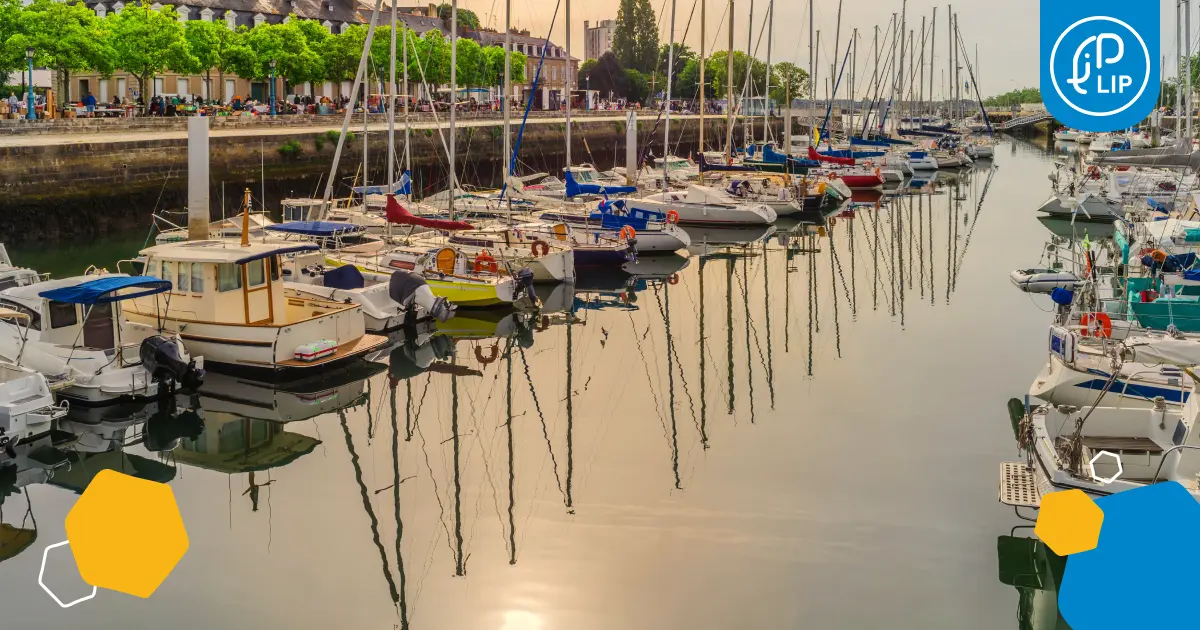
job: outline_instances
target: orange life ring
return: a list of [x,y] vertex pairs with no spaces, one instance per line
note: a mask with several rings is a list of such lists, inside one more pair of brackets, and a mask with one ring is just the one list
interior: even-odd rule
[[549,254],[550,250],[549,244],[541,240],[535,240],[531,245],[532,254],[536,257],[545,256]]
[[632,226],[625,225],[620,231],[618,237],[622,240],[632,240],[636,238],[636,232]]
[[836,173],[832,172],[831,172],[827,174],[827,179],[832,180],[836,179],[837,178]]
[[1113,326],[1110,316],[1105,313],[1099,312],[1094,313],[1084,313],[1081,317],[1080,324],[1083,329],[1082,332],[1083,336],[1093,336],[1103,338],[1111,338],[1113,330]]
[[678,273],[674,273],[669,276],[668,281],[669,285],[677,285],[680,279]]
[[673,210],[669,210],[667,213],[666,218],[667,223],[676,224],[679,220],[679,215],[677,211]]
[[474,262],[474,270],[476,273],[485,272],[493,274],[497,274],[499,272],[499,268],[497,262],[491,255],[484,251],[477,256]]
[[475,357],[481,364],[486,365],[493,363],[499,358],[499,348],[498,343],[492,345],[490,356],[485,357],[482,352],[482,346],[476,346],[475,351]]

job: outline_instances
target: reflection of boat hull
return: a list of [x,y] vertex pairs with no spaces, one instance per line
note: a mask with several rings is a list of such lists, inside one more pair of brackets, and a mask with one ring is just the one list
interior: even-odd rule
[[687,268],[690,263],[690,259],[677,255],[671,255],[640,259],[635,262],[628,263],[622,267],[623,271],[640,279],[667,279]]
[[997,543],[997,550],[1000,582],[1017,589],[1019,594],[1018,605],[1018,617],[1021,621],[1021,628],[1027,630],[1070,630],[1058,613],[1057,592],[1066,568],[1066,557],[1054,555],[1039,539],[1025,537],[999,536]]
[[769,237],[776,229],[774,225],[765,226],[725,227],[696,227],[690,226],[686,227],[692,242],[687,251],[694,253],[702,253],[713,247],[746,245],[755,243]]
[[[360,398],[367,379],[386,370],[386,364],[368,361],[359,361],[319,375],[282,383],[265,383],[222,374],[209,375],[197,394],[202,408],[209,413],[227,413],[240,417],[284,423],[310,419],[354,404]],[[188,397],[180,396],[179,404],[185,405]]]

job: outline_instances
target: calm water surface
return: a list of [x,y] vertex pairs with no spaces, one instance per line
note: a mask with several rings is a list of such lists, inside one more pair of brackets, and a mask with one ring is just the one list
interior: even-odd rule
[[[1050,160],[1042,149],[1008,140],[998,149],[995,170],[982,167],[907,195],[831,218],[826,227],[790,226],[751,246],[723,248],[720,242],[762,234],[697,234],[715,243],[684,258],[647,261],[645,280],[597,279],[570,290],[545,288],[548,315],[528,323],[500,315],[459,316],[417,353],[443,357],[430,365],[399,346],[387,364],[278,390],[214,376],[197,399],[180,399],[175,409],[110,410],[106,417],[77,413],[63,428],[79,437],[67,451],[72,463],[47,481],[9,489],[0,509],[8,527],[36,531],[36,542],[0,563],[3,628],[296,628],[574,630],[687,628],[1018,628],[1018,592],[998,579],[997,540],[1019,522],[995,500],[999,463],[1017,455],[1003,402],[1025,391],[1044,359],[1046,314],[1007,282],[1009,270],[1036,262],[1048,232],[1033,213],[1046,196]],[[171,483],[188,529],[191,549],[152,598],[144,600],[107,591],[74,609],[60,610],[36,585],[43,547],[65,539],[63,520],[92,475],[105,467]],[[46,577],[64,598],[86,594],[69,554],[54,553]],[[44,266],[45,252],[17,252],[17,262]]]

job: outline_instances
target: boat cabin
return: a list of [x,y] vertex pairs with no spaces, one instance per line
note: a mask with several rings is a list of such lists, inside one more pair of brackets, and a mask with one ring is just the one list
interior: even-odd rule
[[[242,246],[220,241],[195,241],[156,246],[142,251],[146,272],[172,281],[168,305],[164,307],[171,320],[240,325],[276,325],[309,318],[312,313],[288,313],[290,306],[283,287],[281,256],[292,253],[318,250],[317,246],[310,243],[259,243]],[[139,300],[136,304],[139,313],[144,316],[160,313],[156,305]]]

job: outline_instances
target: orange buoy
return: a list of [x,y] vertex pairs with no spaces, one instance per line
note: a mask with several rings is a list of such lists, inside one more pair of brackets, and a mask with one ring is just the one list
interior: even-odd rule
[[536,257],[545,256],[549,254],[550,250],[549,244],[541,240],[535,240],[531,245],[532,254]]
[[671,223],[673,224],[678,223],[679,219],[679,215],[677,211],[673,210],[668,210],[666,217],[667,223]]
[[1090,313],[1084,313],[1081,317],[1080,324],[1083,329],[1081,333],[1085,336],[1104,338],[1111,338],[1113,329],[1112,320],[1108,314],[1100,312]]
[[485,272],[495,274],[499,273],[499,268],[497,262],[491,255],[484,251],[477,256],[474,263],[474,271],[477,273]]
[[673,273],[668,279],[668,283],[671,285],[677,285],[680,279],[678,273]]
[[624,240],[632,240],[636,238],[636,232],[632,226],[625,225],[620,231],[619,234],[619,239]]

